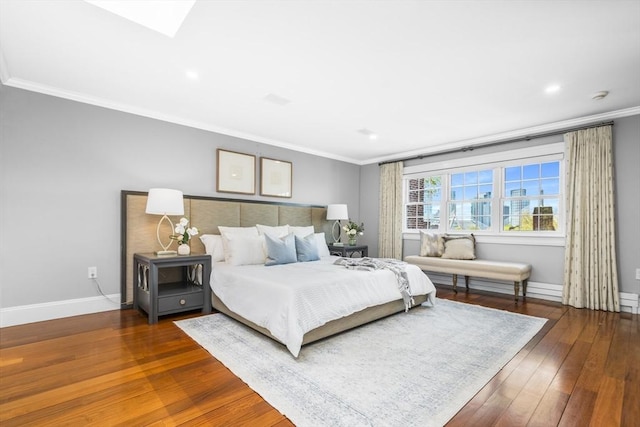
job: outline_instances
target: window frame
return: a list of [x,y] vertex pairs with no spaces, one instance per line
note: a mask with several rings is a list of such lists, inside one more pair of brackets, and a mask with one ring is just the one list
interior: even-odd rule
[[[419,239],[420,229],[407,229],[407,206],[416,202],[408,202],[408,192],[409,180],[437,176],[441,176],[440,225],[439,229],[424,230],[439,233],[473,233],[480,242],[562,246],[565,240],[564,213],[565,200],[564,163],[564,143],[559,142],[537,146],[517,149],[495,153],[406,167],[403,174],[403,237],[407,239]],[[559,196],[551,196],[558,199],[558,230],[516,231],[504,231],[502,206],[505,199],[504,188],[504,168],[545,162],[559,161]],[[491,199],[491,227],[485,230],[456,230],[450,228],[448,206],[450,200],[451,174],[485,170],[493,170],[493,190]]]

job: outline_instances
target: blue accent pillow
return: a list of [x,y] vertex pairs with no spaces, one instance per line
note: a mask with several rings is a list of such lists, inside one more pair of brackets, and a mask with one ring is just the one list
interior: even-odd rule
[[301,237],[295,236],[295,247],[298,261],[301,262],[315,261],[320,259],[315,235],[313,233],[305,237]]
[[264,234],[267,250],[267,258],[265,264],[265,266],[293,263],[297,262],[294,235],[290,234],[281,238],[273,237],[268,234]]

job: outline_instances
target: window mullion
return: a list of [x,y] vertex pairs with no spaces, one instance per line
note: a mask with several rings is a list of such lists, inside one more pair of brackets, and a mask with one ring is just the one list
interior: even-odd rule
[[449,217],[448,207],[450,198],[450,174],[448,173],[442,175],[441,184],[442,191],[442,195],[440,203],[440,225],[439,230],[444,232],[448,231]]
[[497,167],[493,169],[493,180],[494,184],[492,196],[492,224],[491,231],[495,233],[499,233],[502,228],[502,204],[501,200],[502,196],[503,181],[502,178],[503,176],[502,167]]

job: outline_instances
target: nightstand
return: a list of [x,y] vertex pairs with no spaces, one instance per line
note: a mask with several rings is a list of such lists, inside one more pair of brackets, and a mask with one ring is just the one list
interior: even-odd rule
[[328,244],[329,251],[331,255],[336,255],[344,257],[353,257],[353,253],[359,253],[361,257],[368,257],[368,245],[336,245]]
[[[209,285],[209,280],[211,272],[211,255],[161,256],[151,253],[135,253],[133,267],[133,278],[134,294],[133,305],[134,309],[143,309],[148,315],[148,321],[150,325],[158,322],[158,316],[192,310],[201,308],[204,314],[211,313],[211,289]],[[180,267],[181,278],[168,283],[159,283],[159,269]]]

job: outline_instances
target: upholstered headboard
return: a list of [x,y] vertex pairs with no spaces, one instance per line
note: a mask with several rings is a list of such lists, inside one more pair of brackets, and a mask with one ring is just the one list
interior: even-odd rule
[[[218,226],[252,226],[259,224],[274,226],[281,225],[304,226],[313,225],[316,232],[324,232],[330,237],[331,225],[326,219],[326,206],[321,206],[251,200],[229,199],[184,195],[184,216],[190,220],[190,225],[198,228],[200,234],[219,234]],[[143,252],[152,252],[160,249],[156,236],[156,229],[160,216],[145,214],[147,193],[122,190],[121,198],[121,304],[128,308],[133,302],[133,254]],[[192,253],[204,253],[205,249],[199,238],[195,237],[191,242]],[[177,223],[182,216],[171,216],[172,222]]]

